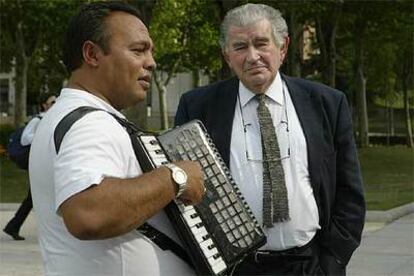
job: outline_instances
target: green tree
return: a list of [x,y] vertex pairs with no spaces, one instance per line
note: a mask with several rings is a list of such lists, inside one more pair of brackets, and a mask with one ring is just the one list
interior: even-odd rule
[[[0,71],[7,72],[13,67],[15,68],[16,76],[14,81],[16,90],[14,112],[16,126],[26,121],[27,105],[28,80],[33,79],[32,83],[39,86],[36,88],[52,86],[52,83],[56,83],[56,78],[60,80],[63,79],[65,73],[60,61],[60,51],[62,42],[63,32],[69,18],[78,2],[74,1],[61,1],[45,0],[41,1],[5,0],[0,0],[1,32],[0,42],[1,44],[1,64]],[[29,71],[32,75],[29,76]]]
[[160,97],[161,128],[168,129],[168,115],[166,98],[167,86],[173,77],[180,72],[195,72],[194,75],[198,77],[198,71],[200,70],[210,75],[220,67],[220,52],[218,46],[218,30],[214,20],[209,20],[206,18],[218,18],[217,11],[208,0],[203,0],[199,1],[195,0],[166,0],[157,2],[154,8],[154,12],[153,19],[150,26],[150,31],[156,46],[155,57],[157,64],[157,68],[154,73],[154,81]]
[[409,1],[403,1],[397,8],[397,13],[392,22],[396,27],[394,32],[391,32],[392,40],[395,44],[397,46],[395,52],[396,56],[395,69],[397,77],[396,87],[398,91],[402,91],[403,96],[405,120],[407,140],[407,146],[413,148],[414,146],[412,124],[412,116],[410,113],[410,99],[412,96],[412,92],[414,89],[414,5]]
[[[342,56],[341,63],[349,65],[348,78],[352,84],[350,87],[354,92],[354,97],[357,117],[358,141],[359,146],[362,147],[369,145],[368,108],[368,103],[378,96],[390,103],[396,98],[395,91],[395,86],[398,82],[395,68],[398,63],[397,58],[401,50],[401,46],[408,44],[412,52],[412,40],[406,34],[399,43],[395,37],[401,36],[401,29],[404,26],[410,26],[412,35],[412,4],[407,1],[380,1],[376,2],[366,1],[361,1],[357,2],[348,0],[344,2],[344,14],[343,19],[340,24],[341,32],[341,42],[343,43],[341,51]],[[392,129],[392,109],[390,108],[389,118],[390,118],[389,126],[390,132]],[[404,24],[405,16],[411,23]],[[405,10],[405,14],[400,12]],[[352,63],[348,62],[352,59]]]

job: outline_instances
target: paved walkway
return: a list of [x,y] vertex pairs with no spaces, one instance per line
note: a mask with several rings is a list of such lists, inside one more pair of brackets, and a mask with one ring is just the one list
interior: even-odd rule
[[[348,276],[363,276],[367,275],[384,276],[414,276],[414,214],[412,213],[392,222],[377,230],[369,231],[364,233],[361,245],[354,254],[348,268]],[[381,225],[381,223],[368,223],[367,227],[375,228]]]
[[31,212],[22,227],[20,233],[27,239],[23,241],[15,241],[9,236],[2,231],[5,225],[14,214],[15,212],[15,208],[9,208],[12,210],[0,210],[0,232],[1,230],[0,239],[0,276],[39,276],[44,275],[40,250],[37,239],[37,228],[35,214]]
[[[414,276],[414,213],[410,213],[388,224],[385,222],[368,222],[365,228],[362,242],[360,247],[355,253],[348,267],[348,276]],[[0,276],[38,276],[43,275],[43,271],[40,251],[37,240],[36,220],[33,211],[24,224],[21,231],[21,235],[27,238],[25,241],[14,241],[2,231],[0,235]],[[14,213],[14,208],[0,210],[0,224],[1,230]]]

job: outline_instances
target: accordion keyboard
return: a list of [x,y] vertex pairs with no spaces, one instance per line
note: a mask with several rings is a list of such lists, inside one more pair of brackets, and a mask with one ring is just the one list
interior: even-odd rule
[[181,234],[182,239],[188,239],[186,244],[191,246],[191,253],[195,251],[200,253],[207,269],[198,269],[199,274],[223,275],[227,270],[243,258],[247,254],[263,245],[266,239],[261,229],[235,183],[231,175],[201,123],[196,120],[179,127],[168,131],[158,136],[157,140],[162,148],[162,150],[152,136],[141,136],[140,138],[144,144],[150,144],[152,158],[156,166],[161,166],[166,161],[165,154],[170,161],[189,160],[198,161],[203,170],[206,189],[206,193],[201,203],[194,206],[187,206],[175,201],[175,207],[179,211],[181,219],[185,225],[178,225],[177,229]]

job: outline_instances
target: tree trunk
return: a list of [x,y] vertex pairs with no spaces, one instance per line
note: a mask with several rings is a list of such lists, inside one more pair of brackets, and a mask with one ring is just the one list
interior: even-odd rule
[[167,91],[166,86],[162,85],[161,89],[159,89],[159,99],[160,109],[161,125],[161,129],[165,130],[169,128],[168,114],[167,101],[166,95]]
[[386,117],[386,127],[387,125],[386,134],[386,145],[388,146],[390,145],[391,131],[391,124],[390,122],[391,118],[390,109],[391,111],[390,105],[388,100],[385,101]]
[[366,80],[364,74],[363,62],[364,52],[363,44],[364,34],[366,23],[363,17],[362,13],[360,13],[357,18],[355,24],[355,54],[356,58],[355,63],[356,89],[356,100],[358,116],[358,130],[359,134],[358,139],[358,143],[360,147],[366,147],[369,145],[368,126],[368,118],[366,96]]
[[342,1],[337,1],[334,5],[332,12],[326,15],[320,16],[317,19],[316,30],[319,44],[321,52],[322,63],[321,67],[322,77],[323,81],[328,85],[335,88],[336,82],[336,33],[338,24],[342,11]]
[[329,39],[329,51],[328,64],[327,73],[328,85],[332,87],[336,87],[336,44],[335,42],[337,25],[335,24],[332,28],[332,30]]
[[155,70],[153,76],[154,74],[154,79],[159,95],[159,103],[160,117],[161,129],[165,130],[169,128],[168,114],[167,101],[167,96],[166,98],[167,91],[166,87],[171,77],[169,76],[165,82],[162,81],[162,77],[160,76],[159,72]]
[[359,135],[359,144],[361,148],[369,146],[368,125],[367,103],[366,100],[366,80],[364,76],[362,68],[360,68],[357,73],[357,79],[358,87],[357,91],[358,97],[357,95],[358,101],[358,119],[359,125],[358,123]]
[[411,119],[409,102],[408,81],[408,76],[403,78],[403,82],[404,104],[404,109],[406,129],[407,141],[407,145],[409,148],[413,148],[414,146],[412,128],[412,124]]
[[338,27],[338,23],[342,12],[343,0],[336,2],[334,10],[334,13],[332,21],[332,28],[329,37],[329,54],[328,58],[329,62],[328,71],[328,76],[329,84],[332,88],[336,86],[336,55],[337,57],[336,48],[336,32]]
[[288,50],[286,64],[287,65],[283,66],[287,70],[287,74],[291,76],[297,77],[301,77],[301,58],[300,56],[303,51],[300,51],[300,49],[303,49],[303,42],[301,39],[301,35],[303,31],[302,26],[298,24],[297,19],[294,12],[290,12],[287,17],[288,24],[291,31],[290,36],[291,41],[290,42],[290,46]]
[[23,35],[22,30],[22,23],[19,23],[17,27],[16,38],[16,52],[17,50],[15,65],[16,72],[15,79],[15,95],[14,118],[14,122],[15,126],[22,125],[26,120],[27,105],[26,101],[27,95],[27,76],[29,59],[25,53],[25,44]]
[[391,103],[389,107],[390,117],[390,136],[394,136],[395,132],[394,115],[394,110],[392,106],[393,104]]
[[199,70],[194,69],[193,71],[192,69],[192,76],[193,84],[193,88],[200,87],[201,85],[201,80]]

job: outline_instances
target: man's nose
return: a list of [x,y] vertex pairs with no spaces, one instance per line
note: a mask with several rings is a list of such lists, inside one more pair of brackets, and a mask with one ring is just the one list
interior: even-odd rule
[[145,69],[150,70],[148,71],[152,71],[155,70],[156,66],[156,62],[155,61],[152,53],[150,51],[149,54],[148,54],[145,66]]
[[247,52],[247,56],[246,58],[248,62],[253,63],[260,59],[260,55],[258,50],[253,46],[249,46]]

